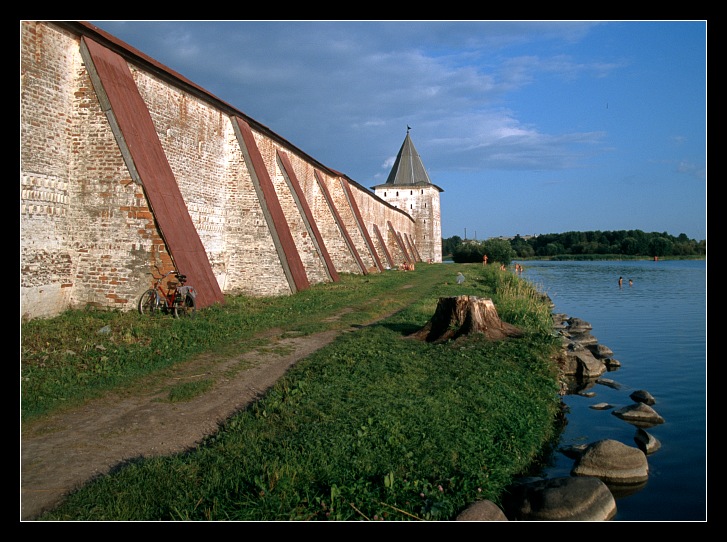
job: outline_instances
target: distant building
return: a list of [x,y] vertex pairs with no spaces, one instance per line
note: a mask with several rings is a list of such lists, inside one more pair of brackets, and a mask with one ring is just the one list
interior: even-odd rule
[[442,262],[442,252],[440,193],[444,190],[432,183],[407,130],[406,136],[390,173],[385,183],[371,187],[380,198],[410,215],[415,222],[417,249],[423,261]]

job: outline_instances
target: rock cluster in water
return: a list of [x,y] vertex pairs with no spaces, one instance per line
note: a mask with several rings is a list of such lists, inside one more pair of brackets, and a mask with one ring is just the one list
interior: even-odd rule
[[[513,484],[502,498],[502,508],[490,501],[479,501],[466,508],[456,519],[460,521],[605,521],[613,519],[617,513],[616,499],[635,493],[646,485],[649,472],[647,456],[660,448],[661,443],[644,429],[665,422],[653,407],[656,401],[647,390],[637,390],[629,395],[633,404],[614,410],[612,414],[637,427],[634,439],[636,447],[611,439],[602,439],[586,445],[561,448],[560,452],[575,460],[569,476],[547,479],[527,479]],[[591,326],[588,322],[561,314],[554,314],[555,331],[563,338],[563,347],[555,360],[559,366],[561,377],[561,394],[579,394],[589,397],[595,395],[590,389],[595,383],[618,389],[622,387],[615,381],[601,376],[620,367],[610,348],[600,344],[591,334]],[[614,407],[606,403],[599,403],[590,407],[599,411]]]

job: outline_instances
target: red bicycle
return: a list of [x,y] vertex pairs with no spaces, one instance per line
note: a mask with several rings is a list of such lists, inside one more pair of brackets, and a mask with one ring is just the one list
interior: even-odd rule
[[187,277],[175,270],[162,274],[159,268],[155,266],[161,276],[157,277],[150,273],[155,279],[155,286],[142,294],[138,304],[139,313],[151,315],[162,312],[167,314],[171,313],[175,318],[195,316],[196,308],[196,297],[197,293],[194,287],[186,285]]

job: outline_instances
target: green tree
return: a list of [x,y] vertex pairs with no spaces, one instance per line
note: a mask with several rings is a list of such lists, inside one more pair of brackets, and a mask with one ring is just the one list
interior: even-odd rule
[[515,250],[517,257],[522,258],[531,258],[535,256],[535,251],[531,245],[527,243],[525,243],[518,246]]
[[537,254],[539,256],[554,256],[560,254],[564,254],[565,250],[562,244],[557,242],[551,242],[538,249]]
[[[462,240],[457,236],[443,241],[443,246],[451,249],[464,243],[465,247],[459,248],[459,258],[454,260],[462,262],[480,262],[484,253],[491,262],[510,262],[513,258],[552,257],[563,255],[583,256],[596,254],[637,256],[706,256],[706,240],[697,241],[690,239],[682,232],[677,238],[665,232],[646,232],[639,230],[597,231],[582,232],[571,231],[559,234],[550,233],[530,237],[526,240],[517,235],[508,241],[512,251],[511,255],[497,253],[497,248],[485,247],[485,243],[491,243],[494,239],[483,242],[471,240]],[[443,255],[451,253],[443,247]]]
[[473,241],[464,241],[453,249],[452,256],[453,261],[457,263],[469,263],[480,262],[484,253],[482,246],[479,242]]
[[518,234],[514,238],[510,240],[511,247],[515,252],[516,256],[520,258],[526,258],[534,256],[535,252],[532,246],[524,239]]
[[511,245],[510,242],[504,239],[490,239],[485,241],[482,246],[483,250],[483,254],[487,254],[489,262],[498,262],[508,266],[516,255],[516,254]]
[[449,238],[442,239],[442,256],[452,255],[457,247],[462,243],[462,239],[456,235]]
[[668,239],[664,237],[653,237],[649,242],[648,247],[649,255],[653,257],[656,256],[660,257],[670,255],[672,254],[673,243]]
[[621,243],[621,253],[628,255],[637,255],[639,248],[639,243],[637,239],[633,237],[625,237]]

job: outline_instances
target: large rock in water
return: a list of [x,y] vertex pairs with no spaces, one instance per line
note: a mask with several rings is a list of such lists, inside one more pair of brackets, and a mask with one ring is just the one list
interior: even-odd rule
[[634,438],[634,440],[637,445],[647,456],[659,450],[661,446],[661,442],[643,429],[641,428],[637,428],[637,432]]
[[652,407],[644,403],[635,403],[632,405],[626,406],[612,412],[612,414],[638,427],[650,427],[654,425],[661,424],[665,421]]
[[637,390],[632,392],[629,397],[634,401],[638,403],[643,403],[652,407],[656,402],[654,398],[648,391],[644,390]]
[[609,484],[625,485],[640,484],[648,480],[648,463],[645,453],[638,448],[627,445],[613,439],[604,439],[588,445],[583,453],[576,460],[570,474],[574,476],[596,477]]
[[617,512],[615,499],[605,483],[597,478],[589,477],[561,477],[514,485],[503,499],[504,512],[510,520],[521,521],[606,521],[612,519]]

